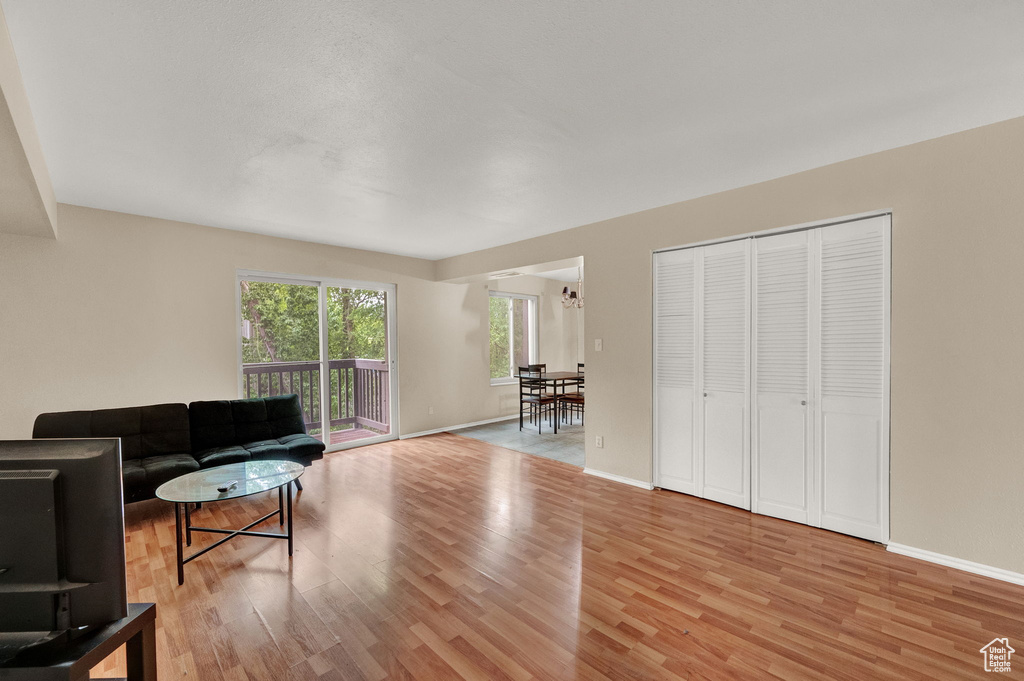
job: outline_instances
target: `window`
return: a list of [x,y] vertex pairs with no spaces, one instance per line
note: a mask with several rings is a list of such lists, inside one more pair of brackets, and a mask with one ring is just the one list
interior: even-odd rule
[[536,361],[537,331],[537,296],[491,291],[489,303],[490,375],[491,384],[496,385],[514,382],[517,368]]

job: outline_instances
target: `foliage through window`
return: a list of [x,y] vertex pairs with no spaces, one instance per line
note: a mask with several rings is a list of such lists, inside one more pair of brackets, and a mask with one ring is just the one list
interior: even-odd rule
[[[243,363],[258,363],[315,361],[319,359],[319,327],[318,290],[316,286],[259,281],[242,281],[241,286],[243,322],[246,326],[242,341]],[[330,359],[358,358],[385,360],[386,336],[385,294],[381,291],[327,287],[328,327],[328,351]]]
[[257,281],[241,281],[243,331],[242,347],[244,363],[268,363],[314,361],[319,360],[319,313],[318,290],[316,286]]
[[533,346],[536,334],[536,297],[496,292],[491,292],[489,304],[490,374],[492,383],[499,383],[511,379],[517,372],[517,368],[529,364],[534,355]]

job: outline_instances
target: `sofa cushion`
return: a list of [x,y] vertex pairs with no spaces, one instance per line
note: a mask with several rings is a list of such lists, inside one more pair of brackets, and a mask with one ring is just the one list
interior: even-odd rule
[[190,424],[192,451],[196,452],[216,448],[237,445],[231,402],[226,400],[220,401],[199,401],[191,402],[188,407],[188,416]]
[[287,455],[282,458],[303,463],[307,465],[310,461],[323,458],[323,453],[325,449],[325,445],[314,437],[304,434],[295,434],[279,438],[279,442],[287,448]]
[[123,495],[125,504],[152,498],[155,494],[156,488],[167,481],[198,469],[198,463],[188,454],[173,454],[126,461],[122,467],[122,475],[124,483]]
[[263,440],[272,437],[272,430],[268,418],[267,404],[264,398],[237,399],[231,402],[235,432],[236,442],[241,444]]
[[121,438],[121,451],[123,460],[128,460],[142,458],[141,437],[141,409],[137,407],[96,410],[92,412],[92,420],[90,426],[93,436],[115,436]]
[[65,412],[44,413],[39,415],[35,420],[33,430],[33,438],[86,438],[93,437],[91,428],[93,411],[69,411]]
[[122,476],[126,498],[129,495],[130,491],[144,487],[146,483],[146,473],[143,467],[140,459],[122,461]]
[[298,434],[302,435],[306,434],[305,421],[301,405],[296,395],[285,395],[265,398],[267,418],[271,429],[269,437],[278,438],[289,435]]
[[32,437],[43,438],[117,437],[121,439],[122,461],[191,451],[188,407],[180,403],[125,408],[51,413],[42,414],[36,418]]
[[148,457],[191,452],[190,427],[187,406],[183,403],[147,406],[140,407],[141,425],[140,431],[141,447],[141,456]]
[[189,454],[180,453],[157,456],[140,459],[139,463],[145,472],[145,481],[147,486],[155,490],[160,485],[172,479],[193,471],[199,470],[200,464]]
[[154,488],[146,484],[145,470],[141,463],[141,459],[122,461],[123,499],[126,504],[154,497]]
[[297,433],[278,437],[277,441],[282,444],[287,444],[291,442],[299,441],[303,441],[308,438],[316,439],[311,436],[305,433]]
[[212,448],[196,452],[193,455],[198,462],[201,468],[207,468],[249,460],[251,457],[250,453],[244,447],[237,445],[228,445],[230,446]]
[[281,444],[275,439],[269,439],[244,444],[246,449],[251,455],[252,459],[259,460],[282,459],[288,456],[289,453],[287,447]]

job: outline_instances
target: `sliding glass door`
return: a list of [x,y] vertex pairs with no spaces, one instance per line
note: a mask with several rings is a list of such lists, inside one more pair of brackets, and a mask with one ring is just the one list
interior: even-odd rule
[[391,434],[390,401],[390,368],[388,360],[388,296],[386,290],[374,288],[352,288],[328,286],[326,290],[327,304],[327,331],[330,408],[330,422],[328,426],[333,444]]
[[397,434],[395,338],[394,285],[334,280],[309,280],[252,272],[239,272],[238,279],[240,333],[240,396],[245,397],[298,394],[309,434],[327,443],[330,450],[394,438]]

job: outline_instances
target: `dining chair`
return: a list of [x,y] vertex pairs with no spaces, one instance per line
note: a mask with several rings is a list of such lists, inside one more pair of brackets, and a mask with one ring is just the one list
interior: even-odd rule
[[573,413],[579,413],[581,420],[581,425],[585,425],[585,396],[583,392],[575,392],[571,393],[567,393],[558,396],[558,404],[561,418],[563,423],[572,423]]
[[520,394],[519,425],[522,431],[524,422],[523,416],[525,407],[528,411],[531,425],[537,418],[538,433],[541,433],[544,413],[547,412],[552,419],[557,418],[556,410],[557,402],[555,396],[549,394],[544,391],[545,386],[540,371],[531,371],[529,367],[518,367]]
[[576,389],[572,392],[579,394],[583,393],[585,383],[584,378],[584,363],[577,363],[577,372],[579,376],[574,384]]
[[[529,364],[527,369],[531,372],[535,372],[541,374],[547,374],[546,363],[541,363],[539,364]],[[544,385],[541,391],[550,396],[554,397],[555,394],[547,390],[547,385]]]
[[571,424],[574,413],[579,413],[582,426],[585,422],[584,363],[577,363],[577,372],[579,376],[574,385],[574,390],[565,390],[563,394],[559,396],[560,415],[563,423],[567,422]]
[[562,392],[567,395],[576,394],[581,394],[584,387],[584,363],[577,363],[577,371],[578,377],[572,380],[571,384],[574,389],[570,391],[568,388],[570,383],[565,383],[566,387]]
[[563,391],[557,397],[560,417],[563,423],[571,423],[574,414],[578,412],[583,424],[585,403],[584,392],[584,363],[577,363],[577,369],[578,377],[571,382],[567,381],[563,384]]

